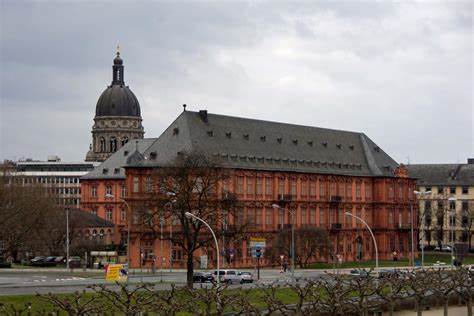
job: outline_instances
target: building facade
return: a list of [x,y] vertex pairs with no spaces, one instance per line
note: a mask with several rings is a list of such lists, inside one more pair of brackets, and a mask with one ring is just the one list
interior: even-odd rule
[[156,139],[139,139],[125,144],[113,155],[93,170],[81,177],[81,208],[106,220],[114,223],[114,231],[118,232],[110,242],[114,244],[123,246],[126,241],[127,205],[124,201],[127,194],[127,189],[125,185],[125,170],[122,166],[126,164],[127,160],[132,152],[136,150],[143,153]]
[[408,165],[409,175],[417,179],[418,190],[423,193],[432,192],[429,194],[420,194],[419,201],[420,219],[419,217],[421,243],[429,248],[436,247],[441,247],[455,243],[467,243],[469,248],[472,248],[472,241],[474,217],[474,159],[470,158],[466,164],[422,164]]
[[[391,259],[394,252],[400,257],[408,257],[411,250],[411,227],[417,235],[417,222],[411,219],[417,217],[417,209],[413,193],[416,186],[415,179],[409,178],[404,167],[400,166],[364,134],[211,114],[206,111],[195,112],[184,111],[149,147],[131,154],[125,165],[125,200],[130,204],[133,215],[133,202],[139,199],[147,189],[148,178],[154,169],[169,165],[181,152],[202,153],[219,159],[222,168],[230,169],[231,181],[218,185],[235,194],[242,206],[239,214],[253,222],[252,228],[243,240],[236,243],[229,241],[224,248],[232,249],[233,257],[232,266],[250,266],[256,264],[249,247],[250,237],[267,237],[269,248],[273,239],[283,227],[289,227],[291,220],[289,214],[271,206],[283,196],[291,199],[296,221],[295,228],[307,225],[321,227],[329,231],[331,246],[328,257],[313,258],[322,261],[334,260],[336,256],[346,260],[366,260],[374,258],[375,250],[370,234],[363,224],[344,212],[363,218],[373,230],[377,241],[380,258]],[[154,265],[154,258],[161,258],[166,266],[184,266],[184,259],[179,249],[168,243],[160,243],[159,239],[146,239],[139,226],[131,223],[131,267]],[[179,228],[168,220],[165,224],[163,234],[179,234]],[[213,252],[203,250],[203,254],[213,257]],[[276,264],[263,258],[261,264]]]
[[51,156],[45,161],[38,161],[30,160],[20,161],[12,163],[12,168],[10,174],[13,178],[25,185],[32,184],[43,186],[53,196],[57,199],[57,203],[62,206],[74,208],[79,208],[81,201],[81,191],[80,178],[84,175],[93,170],[99,163],[89,162],[62,162],[58,156]]
[[118,50],[112,66],[113,74],[112,82],[100,96],[96,106],[96,111],[94,119],[94,124],[92,128],[92,143],[86,157],[86,161],[104,161],[129,141],[135,139],[142,139],[144,134],[144,129],[142,125],[141,111],[138,100],[129,87],[125,85],[124,76],[124,70],[123,61]]

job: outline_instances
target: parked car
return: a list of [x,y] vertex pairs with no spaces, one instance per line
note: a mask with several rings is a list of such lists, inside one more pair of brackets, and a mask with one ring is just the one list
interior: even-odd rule
[[450,247],[452,246],[446,245],[442,245],[441,248],[438,246],[434,248],[435,251],[450,252],[452,248]]
[[0,258],[0,268],[11,268],[11,263],[5,260],[5,258],[1,257]]
[[71,256],[73,257],[69,257],[69,268],[80,268],[82,264],[81,258],[77,256]]
[[[238,271],[234,270],[219,270],[219,278],[220,282],[225,283],[231,284],[234,283],[240,283],[240,276],[238,275]],[[214,280],[217,280],[217,272],[216,269],[213,273]]]
[[30,260],[30,264],[33,266],[44,266],[46,259],[46,257],[42,256],[37,256]]
[[239,270],[238,275],[240,278],[240,282],[241,284],[246,283],[253,283],[253,277],[252,273],[248,272],[240,271]]
[[193,277],[193,282],[203,283],[208,282],[212,282],[214,281],[213,274],[209,272],[194,272]]
[[61,256],[57,256],[59,257],[56,257],[54,261],[55,261],[56,265],[61,264],[65,264],[66,259],[64,258],[66,257]]
[[351,271],[350,269],[349,275],[352,277],[360,277],[364,278],[369,276],[369,272],[365,270],[361,269],[352,269]]

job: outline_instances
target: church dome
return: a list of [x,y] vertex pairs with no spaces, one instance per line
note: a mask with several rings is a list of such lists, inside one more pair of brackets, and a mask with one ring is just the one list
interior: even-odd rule
[[113,68],[113,78],[112,83],[100,96],[96,106],[96,117],[105,116],[124,116],[141,117],[140,106],[138,100],[132,91],[124,84],[124,69],[123,62],[118,51],[117,52],[112,68]]
[[118,85],[112,84],[102,93],[97,103],[96,108],[96,116],[126,116],[141,117],[140,106],[138,100],[132,91],[126,86],[122,85]]

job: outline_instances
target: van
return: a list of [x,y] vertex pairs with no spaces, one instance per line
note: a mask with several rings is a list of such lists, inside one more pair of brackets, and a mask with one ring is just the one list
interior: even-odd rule
[[[229,270],[225,269],[223,270],[219,270],[219,278],[220,282],[229,284],[240,283],[240,277],[237,270]],[[214,280],[217,280],[217,270],[214,270],[213,274]]]

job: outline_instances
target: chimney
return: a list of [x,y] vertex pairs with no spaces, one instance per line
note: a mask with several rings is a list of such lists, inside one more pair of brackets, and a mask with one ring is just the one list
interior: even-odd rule
[[200,110],[199,113],[199,115],[202,121],[206,123],[208,122],[208,115],[207,110]]
[[474,158],[467,158],[467,164],[474,164]]

